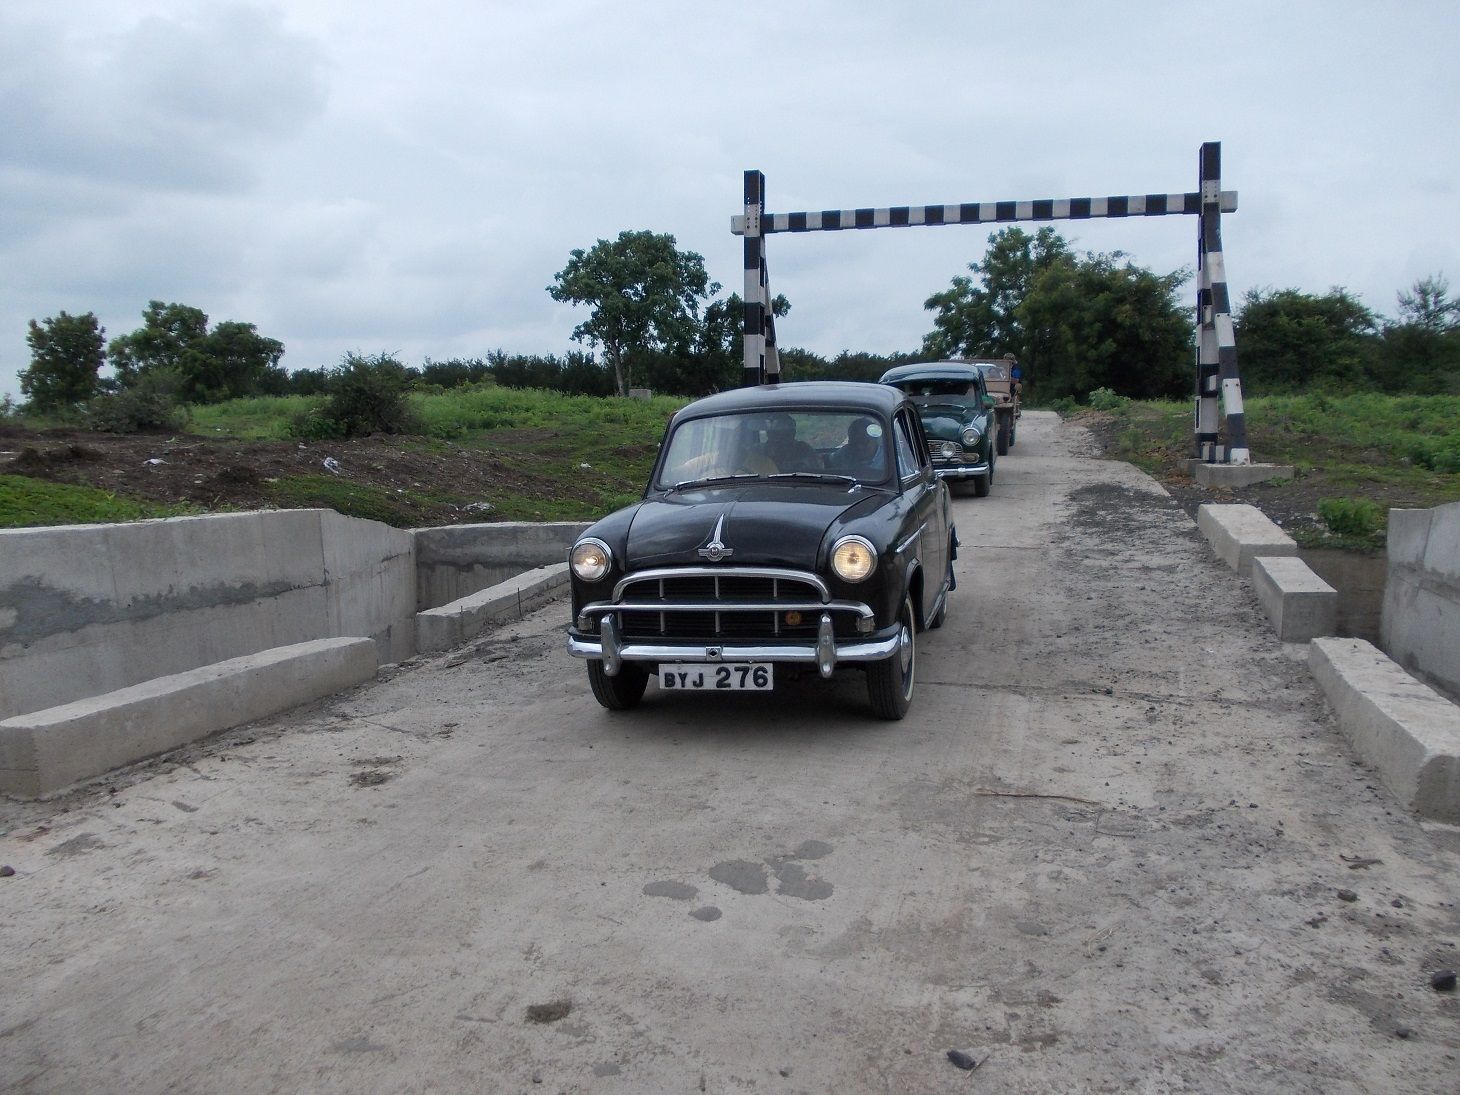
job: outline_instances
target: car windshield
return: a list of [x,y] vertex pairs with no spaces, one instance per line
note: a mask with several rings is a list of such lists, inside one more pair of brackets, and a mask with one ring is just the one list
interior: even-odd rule
[[980,364],[978,367],[982,372],[986,379],[990,379],[998,381],[1004,381],[1009,379],[1009,375],[1007,369],[1004,365],[988,363],[990,364]]
[[849,411],[795,410],[771,413],[738,413],[686,420],[675,427],[665,446],[665,452],[656,484],[660,489],[682,488],[725,480],[779,476],[793,483],[843,479],[872,484],[886,482],[890,463],[885,426],[873,415]]
[[966,408],[974,406],[978,398],[978,387],[972,381],[965,379],[909,378],[895,382],[895,386],[907,393],[915,404],[924,408],[939,405]]

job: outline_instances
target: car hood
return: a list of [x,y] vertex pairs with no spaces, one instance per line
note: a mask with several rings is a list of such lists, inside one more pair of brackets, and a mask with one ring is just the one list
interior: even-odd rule
[[930,439],[960,441],[962,428],[974,417],[971,412],[960,413],[953,408],[927,409],[919,415],[925,432]]
[[849,491],[846,484],[760,483],[680,492],[641,502],[635,513],[627,535],[625,567],[631,571],[653,566],[704,565],[709,561],[697,553],[713,539],[716,532],[728,553],[720,561],[727,565],[763,565],[811,569],[817,567],[819,551],[828,529],[852,510],[873,502],[877,492],[864,488]]

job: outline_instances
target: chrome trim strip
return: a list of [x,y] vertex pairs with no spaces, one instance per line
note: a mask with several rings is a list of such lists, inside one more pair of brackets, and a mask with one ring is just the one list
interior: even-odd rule
[[900,554],[911,544],[921,537],[926,528],[925,522],[894,548],[894,554]]
[[862,619],[874,619],[874,611],[864,603],[845,601],[809,602],[638,602],[631,601],[618,603],[598,602],[581,606],[579,616],[607,616],[620,612],[656,612],[661,615],[674,612],[705,612],[726,613],[749,612],[773,612],[779,615],[789,611],[812,612],[841,611],[855,613]]
[[825,602],[830,600],[830,592],[824,581],[813,573],[781,568],[753,567],[716,567],[687,566],[681,567],[658,568],[640,571],[627,575],[616,584],[613,594],[613,601],[620,601],[626,587],[644,581],[678,578],[715,577],[721,576],[780,579],[796,581],[814,587]]
[[[718,662],[757,661],[784,663],[817,663],[818,651],[816,644],[796,644],[764,646],[729,644],[697,645],[664,645],[627,643],[617,651],[621,661],[667,662],[710,661],[709,651],[713,648],[719,652]],[[880,661],[892,656],[898,649],[899,635],[873,641],[847,643],[836,648],[835,655],[837,662],[863,663]],[[568,653],[577,658],[596,659],[604,657],[601,643],[569,635],[567,641]]]

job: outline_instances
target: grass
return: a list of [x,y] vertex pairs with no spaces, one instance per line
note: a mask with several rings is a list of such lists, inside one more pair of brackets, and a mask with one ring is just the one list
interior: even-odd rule
[[221,403],[190,406],[188,432],[208,437],[224,436],[247,440],[281,440],[289,437],[289,426],[297,418],[324,401],[325,396],[304,396],[260,397],[231,400]]
[[200,512],[196,507],[184,505],[162,505],[121,497],[97,488],[55,483],[23,476],[0,475],[0,527],[8,528],[120,522],[188,514]]
[[[1383,548],[1389,507],[1426,508],[1460,500],[1460,396],[1391,396],[1373,392],[1337,396],[1314,394],[1252,398],[1245,402],[1248,441],[1255,460],[1295,466],[1296,478],[1292,482],[1267,484],[1247,499],[1280,516],[1280,521],[1302,546],[1373,552]],[[1182,467],[1192,448],[1192,404],[1143,400],[1108,410],[1114,428],[1111,455],[1131,462],[1157,477],[1170,476]]]
[[[1245,406],[1249,446],[1258,460],[1293,465],[1301,472],[1322,471],[1335,485],[1393,484],[1434,496],[1436,504],[1460,497],[1460,397],[1389,396],[1365,393],[1342,397],[1315,395],[1266,397],[1247,400]],[[1119,427],[1116,454],[1155,474],[1171,471],[1188,456],[1192,442],[1192,409],[1189,403],[1141,401],[1113,411]]]

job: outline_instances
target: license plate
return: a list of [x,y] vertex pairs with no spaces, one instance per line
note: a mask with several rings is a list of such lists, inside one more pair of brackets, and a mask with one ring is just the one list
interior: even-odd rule
[[688,663],[670,665],[662,664],[659,670],[659,683],[662,690],[773,690],[773,663]]

